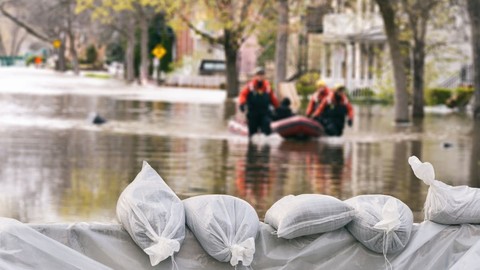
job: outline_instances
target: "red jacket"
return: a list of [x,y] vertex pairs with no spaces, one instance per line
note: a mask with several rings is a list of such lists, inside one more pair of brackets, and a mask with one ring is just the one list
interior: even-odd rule
[[238,102],[239,100],[239,105],[242,105],[247,103],[247,99],[250,92],[257,91],[262,91],[268,94],[269,95],[271,104],[276,108],[280,107],[279,106],[279,103],[274,93],[271,89],[269,82],[266,80],[263,81],[263,87],[259,89],[256,89],[256,85],[257,81],[255,78],[248,83],[246,85],[240,92]]
[[[323,100],[316,110],[313,115],[313,117],[317,117],[321,116],[325,109],[327,105],[329,105],[333,103],[335,103],[335,96],[334,98],[335,93],[331,92],[327,98],[323,99]],[[342,93],[342,98],[340,104],[345,105],[347,109],[347,115],[348,119],[353,120],[354,113],[353,108],[346,95]]]
[[311,96],[307,107],[306,114],[307,117],[310,117],[318,107],[325,98],[330,95],[330,91],[331,92],[329,88],[326,87],[322,90],[318,90]]

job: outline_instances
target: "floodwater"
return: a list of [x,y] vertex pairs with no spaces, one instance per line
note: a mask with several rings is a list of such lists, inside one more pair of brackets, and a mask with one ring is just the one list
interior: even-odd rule
[[[132,97],[126,98],[113,95],[95,95],[72,92],[47,93],[24,90],[18,92],[0,91],[0,216],[15,218],[23,222],[99,221],[115,221],[115,209],[118,196],[139,171],[143,160],[147,160],[181,198],[204,194],[228,194],[245,199],[253,205],[262,220],[266,211],[275,201],[288,194],[316,193],[331,195],[343,200],[360,194],[386,194],[395,196],[407,204],[415,213],[416,221],[422,220],[421,212],[428,187],[414,176],[407,162],[409,155],[418,155],[421,160],[432,162],[436,171],[436,178],[450,184],[480,187],[480,129],[475,130],[469,117],[461,113],[429,112],[423,122],[405,126],[394,126],[392,107],[372,106],[357,107],[354,128],[346,128],[344,137],[300,142],[283,140],[277,135],[268,137],[258,136],[250,144],[246,138],[227,132],[227,122],[234,112],[233,102],[207,102],[153,101]],[[86,121],[87,115],[95,110],[109,120],[104,126],[93,126]]]

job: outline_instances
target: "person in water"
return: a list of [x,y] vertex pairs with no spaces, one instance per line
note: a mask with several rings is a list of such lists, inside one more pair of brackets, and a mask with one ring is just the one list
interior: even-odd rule
[[325,81],[320,79],[316,81],[316,85],[317,89],[315,93],[310,97],[306,112],[306,117],[311,117],[321,103],[326,97],[330,95],[331,91],[327,86]]
[[245,112],[246,110],[246,116],[248,124],[249,136],[250,137],[258,132],[259,130],[266,135],[271,135],[271,129],[270,125],[272,116],[271,114],[270,105],[275,108],[279,107],[278,101],[268,82],[265,77],[265,72],[263,68],[257,68],[255,71],[255,76],[246,85],[241,91],[238,100],[240,111]]
[[323,100],[313,114],[313,118],[323,125],[326,134],[332,136],[342,136],[345,123],[345,118],[348,118],[347,122],[350,127],[353,125],[353,117],[354,115],[353,108],[346,95],[345,94],[345,87],[342,85],[337,85],[332,93]]
[[290,107],[291,103],[290,99],[287,97],[281,101],[280,105],[275,111],[273,116],[273,120],[275,121],[280,120],[294,116],[294,114],[291,109]]

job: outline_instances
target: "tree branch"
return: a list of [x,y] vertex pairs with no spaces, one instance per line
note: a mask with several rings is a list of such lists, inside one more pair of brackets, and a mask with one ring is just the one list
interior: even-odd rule
[[0,12],[6,17],[16,24],[24,29],[30,34],[43,41],[50,43],[50,39],[42,34],[38,32],[28,25],[17,18],[13,15],[6,11],[4,5],[9,2],[5,2],[1,4],[0,5]]
[[181,19],[185,22],[190,29],[191,29],[197,34],[211,43],[222,44],[223,44],[224,37],[222,36],[218,37],[214,37],[211,35],[197,28],[184,14],[180,14]]
[[239,30],[238,31],[239,33],[242,37],[240,41],[240,45],[253,33],[257,26],[259,20],[260,14],[263,14],[263,10],[264,11],[268,1],[264,0],[261,5],[257,14],[256,18],[253,21],[256,23],[251,23],[249,28],[247,30],[246,26],[242,26],[244,27],[239,26]]

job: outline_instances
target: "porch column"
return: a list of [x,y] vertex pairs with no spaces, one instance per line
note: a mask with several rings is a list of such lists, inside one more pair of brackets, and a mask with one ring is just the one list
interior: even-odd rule
[[372,56],[373,60],[372,67],[372,82],[373,84],[377,84],[378,80],[377,75],[379,72],[380,71],[378,65],[378,54],[377,56],[378,50],[378,45],[375,43],[373,43],[372,46]]
[[346,85],[347,89],[351,89],[353,76],[353,46],[351,42],[347,42],[346,45],[346,69],[345,87]]
[[335,79],[336,77],[336,68],[335,57],[336,45],[335,43],[331,43],[330,46],[330,78]]
[[324,80],[327,76],[326,71],[327,73],[327,66],[326,68],[327,62],[326,54],[327,50],[326,49],[327,43],[322,42],[321,53],[321,64],[320,71],[322,80],[323,78]]
[[355,79],[353,88],[357,88],[356,87],[360,81],[361,77],[361,50],[360,46],[361,44],[360,42],[356,42],[355,45]]
[[363,86],[368,85],[369,85],[369,79],[368,75],[369,65],[369,56],[370,44],[368,43],[364,43],[364,47],[363,60]]

